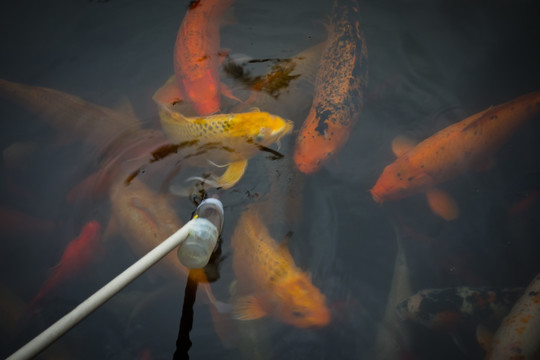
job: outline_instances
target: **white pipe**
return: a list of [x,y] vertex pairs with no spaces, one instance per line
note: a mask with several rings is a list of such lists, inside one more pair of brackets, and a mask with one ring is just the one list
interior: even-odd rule
[[166,255],[181,244],[186,238],[189,233],[194,220],[190,220],[180,229],[148,253],[87,299],[70,312],[33,339],[10,356],[6,360],[24,360],[33,358],[86,317],[107,301],[126,286]]

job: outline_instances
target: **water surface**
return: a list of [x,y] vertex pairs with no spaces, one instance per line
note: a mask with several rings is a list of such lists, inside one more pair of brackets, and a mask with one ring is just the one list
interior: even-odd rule
[[[538,200],[521,212],[508,212],[513,204],[540,191],[539,159],[540,135],[538,121],[528,123],[514,135],[495,157],[495,166],[484,172],[470,172],[440,186],[454,196],[460,207],[460,218],[448,223],[432,214],[421,195],[378,206],[367,193],[383,170],[394,158],[389,145],[396,135],[405,135],[419,141],[439,130],[474,113],[540,89],[540,34],[537,23],[539,7],[535,1],[361,1],[361,24],[365,33],[369,57],[369,84],[361,116],[343,150],[318,173],[308,176],[298,173],[291,164],[295,133],[282,141],[283,160],[272,160],[263,152],[251,161],[245,176],[232,190],[217,192],[225,205],[226,215],[219,279],[212,285],[217,297],[227,302],[230,284],[234,279],[230,241],[239,213],[270,190],[269,178],[300,197],[301,202],[292,211],[299,216],[294,226],[272,226],[279,241],[290,231],[294,231],[287,244],[298,266],[311,273],[313,282],[326,296],[333,320],[327,327],[315,330],[298,329],[269,318],[235,325],[233,346],[220,338],[208,308],[200,293],[194,307],[191,358],[334,359],[373,359],[372,347],[384,310],[392,275],[396,246],[391,223],[400,223],[414,290],[465,285],[502,288],[526,285],[537,272],[539,208]],[[144,128],[160,128],[152,94],[173,74],[173,41],[189,2],[110,1],[51,1],[11,2],[1,16],[0,78],[60,90],[112,109],[128,100]],[[19,141],[30,145],[30,155],[3,162],[0,204],[54,223],[54,231],[29,234],[2,229],[1,271],[2,316],[19,311],[33,298],[56,264],[66,246],[88,220],[97,219],[106,227],[109,214],[108,198],[70,205],[65,201],[68,190],[97,168],[104,151],[61,137],[39,117],[8,101],[0,100],[2,150]],[[153,268],[44,352],[40,358],[91,359],[134,359],[150,353],[152,359],[170,359],[174,354],[186,280]],[[324,40],[331,1],[235,1],[234,22],[221,28],[221,45],[236,59],[288,58]],[[38,314],[25,324],[3,323],[0,354],[6,357],[135,261],[138,256],[120,235],[106,243],[106,255],[90,269],[45,298]],[[459,359],[482,358],[482,351],[466,333],[458,343],[451,335],[410,326],[414,359]],[[295,129],[299,129],[305,115],[291,110],[295,94],[283,94],[272,113],[294,113]],[[188,198],[179,198],[174,205],[184,222],[195,208]],[[277,207],[291,210],[288,202]],[[229,79],[234,89],[242,88]]]

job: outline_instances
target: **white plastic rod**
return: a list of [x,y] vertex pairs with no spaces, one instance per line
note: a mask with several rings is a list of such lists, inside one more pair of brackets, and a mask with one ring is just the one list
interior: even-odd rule
[[189,233],[193,220],[190,220],[180,229],[148,253],[87,299],[70,312],[56,322],[17,351],[7,358],[7,360],[24,360],[33,358],[86,317],[94,311],[166,255],[181,244],[186,238]]

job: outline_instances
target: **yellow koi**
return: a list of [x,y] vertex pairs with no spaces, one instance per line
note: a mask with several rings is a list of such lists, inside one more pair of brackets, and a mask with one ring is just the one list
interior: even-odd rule
[[[196,166],[201,166],[201,156],[205,158],[208,163],[223,165],[228,167],[224,174],[215,181],[215,186],[226,189],[231,187],[239,181],[243,175],[249,158],[253,157],[261,148],[265,148],[280,140],[285,135],[291,131],[293,126],[292,122],[266,112],[262,112],[258,110],[244,113],[230,114],[220,114],[203,117],[185,117],[181,114],[172,110],[166,106],[160,106],[160,116],[162,128],[170,140],[176,143],[185,152],[184,158],[189,165]],[[203,167],[209,165],[204,162]]]
[[292,257],[285,246],[277,244],[261,221],[256,210],[251,208],[242,213],[232,237],[232,246],[234,251],[233,268],[237,278],[238,289],[240,294],[235,302],[233,313],[237,319],[247,320],[260,318],[267,315],[271,315],[284,322],[300,328],[327,326],[330,321],[330,314],[325,302],[325,297],[318,288],[313,285],[309,276],[296,266]]

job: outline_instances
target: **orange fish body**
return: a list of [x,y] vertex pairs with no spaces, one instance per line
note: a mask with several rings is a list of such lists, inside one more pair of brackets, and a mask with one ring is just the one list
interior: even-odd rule
[[367,50],[364,37],[360,30],[357,4],[350,6],[340,5],[337,0],[334,4],[330,25],[329,38],[321,59],[321,64],[316,78],[314,99],[308,116],[305,120],[298,136],[294,154],[294,160],[298,169],[304,173],[309,174],[318,171],[325,161],[335,155],[346,142],[350,132],[359,117],[363,101],[363,95],[367,86]]
[[208,115],[217,112],[220,107],[220,84],[218,71],[220,38],[219,33],[219,20],[224,13],[235,0],[201,0],[196,2],[194,6],[190,7],[183,20],[177,35],[174,52],[174,69],[181,98],[191,102],[195,111],[200,115]]
[[83,228],[79,236],[69,243],[64,252],[59,263],[55,268],[53,273],[49,279],[43,284],[38,293],[31,303],[30,307],[33,307],[37,302],[51,291],[56,288],[69,277],[74,277],[88,266],[98,255],[102,253],[102,248],[100,240],[101,225],[96,221],[89,221]]
[[469,169],[482,165],[510,136],[517,129],[529,119],[540,112],[540,93],[530,93],[507,103],[491,108],[471,116],[440,131],[399,156],[394,162],[386,167],[374,186],[370,191],[375,201],[381,203],[385,201],[401,199],[429,189],[462,173]]
[[239,293],[249,295],[240,297],[235,305],[234,313],[237,318],[242,320],[255,319],[267,315],[271,315],[284,322],[301,328],[326,326],[330,321],[330,315],[325,303],[324,295],[311,282],[310,278],[296,266],[292,257],[285,247],[277,244],[259,218],[258,214],[252,209],[248,209],[241,215],[232,238],[232,246],[234,251],[233,268],[237,278]]

